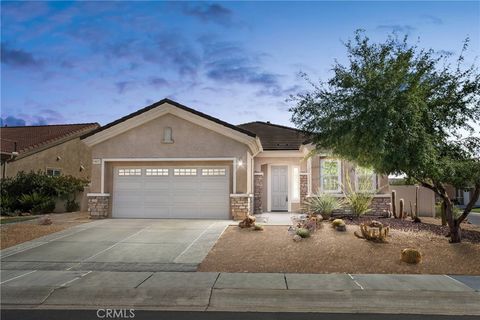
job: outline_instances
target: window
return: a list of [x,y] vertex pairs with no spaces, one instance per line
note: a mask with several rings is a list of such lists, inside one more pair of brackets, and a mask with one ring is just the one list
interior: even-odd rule
[[165,127],[164,130],[163,139],[163,143],[173,143],[172,128],[170,127]]
[[147,176],[168,176],[169,174],[169,170],[166,168],[147,168],[145,174]]
[[226,169],[222,168],[210,168],[206,169],[202,169],[202,175],[205,176],[225,176],[226,174]]
[[177,176],[193,176],[197,175],[197,169],[193,168],[178,168],[174,169],[174,175]]
[[47,176],[60,176],[61,174],[61,170],[56,168],[47,168],[46,171]]
[[118,170],[118,175],[121,176],[141,176],[141,170],[140,168],[136,169],[132,168],[132,169],[127,168],[123,168]]
[[300,198],[300,171],[299,167],[295,167],[295,165],[292,170],[292,201],[295,200],[299,200]]
[[339,160],[331,159],[321,159],[320,164],[320,178],[321,190],[324,192],[339,192],[341,183],[340,179],[341,177],[341,163]]
[[377,186],[376,179],[376,175],[374,171],[370,168],[356,167],[356,189],[359,191],[371,191],[375,190]]

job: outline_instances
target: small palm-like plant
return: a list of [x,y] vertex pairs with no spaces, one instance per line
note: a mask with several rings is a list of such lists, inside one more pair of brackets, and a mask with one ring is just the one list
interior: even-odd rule
[[311,214],[321,214],[323,218],[328,219],[331,215],[333,211],[341,209],[344,204],[343,200],[339,198],[329,194],[318,192],[313,196],[306,200],[303,206],[303,210]]

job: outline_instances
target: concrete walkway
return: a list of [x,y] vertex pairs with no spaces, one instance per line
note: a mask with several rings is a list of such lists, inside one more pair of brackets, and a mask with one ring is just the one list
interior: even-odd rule
[[480,276],[414,275],[319,274],[247,273],[156,272],[59,271],[11,270],[1,272],[1,298],[2,308],[69,308],[128,307],[138,309],[165,310],[286,312],[381,313],[468,315],[480,315]]

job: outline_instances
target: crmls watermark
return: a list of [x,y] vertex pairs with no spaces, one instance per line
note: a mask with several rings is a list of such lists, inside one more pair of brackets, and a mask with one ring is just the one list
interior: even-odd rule
[[96,313],[97,317],[100,319],[131,319],[135,318],[135,310],[133,309],[98,309]]

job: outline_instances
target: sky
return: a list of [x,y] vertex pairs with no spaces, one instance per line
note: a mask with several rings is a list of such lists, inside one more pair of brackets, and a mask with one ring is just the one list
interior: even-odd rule
[[1,1],[1,122],[10,126],[97,122],[103,125],[164,98],[170,98],[195,109],[234,124],[261,120],[290,126],[289,96],[310,88],[298,72],[306,72],[312,80],[328,80],[334,61],[345,62],[347,58],[343,43],[352,38],[356,29],[363,29],[373,41],[383,41],[390,33],[407,34],[411,40],[423,47],[459,55],[465,37],[472,39],[466,57],[466,63],[477,63],[480,55],[480,2],[436,2],[432,1],[414,2],[212,2],[39,2],[9,2]]

